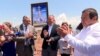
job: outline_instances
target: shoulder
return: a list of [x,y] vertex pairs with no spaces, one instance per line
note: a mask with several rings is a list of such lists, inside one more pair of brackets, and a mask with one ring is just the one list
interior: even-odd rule
[[99,23],[94,27],[91,29],[94,31],[100,31],[100,23]]
[[23,24],[18,25],[21,26],[23,26]]
[[54,28],[55,26],[56,28],[60,26],[56,24],[54,24]]
[[100,35],[100,24],[97,25],[91,29],[90,34],[91,32],[92,36],[99,37]]
[[33,28],[35,27],[32,25],[28,25],[28,27]]
[[47,28],[48,26],[49,25],[45,25],[44,27],[43,25],[43,28]]
[[19,28],[22,28],[23,26],[23,24],[21,24],[20,23]]
[[54,26],[60,26],[58,24],[54,24]]

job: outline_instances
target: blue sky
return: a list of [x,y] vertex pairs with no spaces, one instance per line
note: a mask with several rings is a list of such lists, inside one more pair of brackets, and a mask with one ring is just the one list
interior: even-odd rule
[[81,16],[81,11],[85,9],[86,8],[90,7],[95,8],[98,12],[100,16],[100,0],[0,0],[0,23],[7,21],[9,21],[14,25],[18,25],[22,23],[22,18],[25,14],[26,15],[30,17],[31,17],[31,4],[34,3],[44,2],[48,2],[49,14],[55,14],[53,15],[57,16],[62,13],[65,13],[67,16],[68,17]]

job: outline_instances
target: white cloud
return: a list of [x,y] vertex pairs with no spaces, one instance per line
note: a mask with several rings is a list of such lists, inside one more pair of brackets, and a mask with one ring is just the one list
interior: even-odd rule
[[66,14],[63,13],[61,14],[60,15],[56,17],[56,24],[57,24],[61,25],[63,21],[64,22],[67,22],[68,21],[67,18]]
[[13,27],[20,25],[22,20],[21,19],[17,20],[18,17],[12,17],[11,19],[7,18],[2,19],[0,22],[0,24],[3,24],[5,22],[10,22],[11,23]]
[[73,29],[74,28],[79,24],[80,20],[80,16],[74,16],[69,18],[68,15],[67,17],[65,13],[63,13],[61,14],[60,15],[56,17],[56,23],[60,25],[61,25],[62,22],[67,22],[72,25]]
[[[80,22],[81,20],[80,16],[76,16],[70,17],[66,16],[66,14],[64,13],[62,13],[56,17],[56,24],[62,25],[60,24],[63,22],[67,22],[72,25],[73,29],[75,29]],[[99,21],[100,23],[100,14],[98,19]]]

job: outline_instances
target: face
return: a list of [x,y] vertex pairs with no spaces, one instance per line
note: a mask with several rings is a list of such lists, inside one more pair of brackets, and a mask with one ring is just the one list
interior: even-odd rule
[[10,28],[6,25],[4,23],[3,27],[4,26],[3,28],[4,32],[10,33],[11,32]]
[[26,19],[22,21],[24,22],[23,23],[26,25],[31,24],[31,20],[30,19]]
[[55,19],[54,21],[54,16],[49,16],[48,19],[48,24],[50,24],[54,23]]
[[87,27],[87,26],[91,25],[92,19],[90,19],[89,14],[89,12],[84,12],[83,14],[82,12],[81,21],[83,25],[83,27]]

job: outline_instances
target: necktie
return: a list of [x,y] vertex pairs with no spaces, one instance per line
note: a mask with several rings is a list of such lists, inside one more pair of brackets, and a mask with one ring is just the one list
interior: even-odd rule
[[25,31],[27,31],[27,25],[25,25]]
[[[25,39],[25,44],[26,46],[30,44],[30,39],[28,38]],[[25,31],[27,31],[27,25],[25,25]]]

